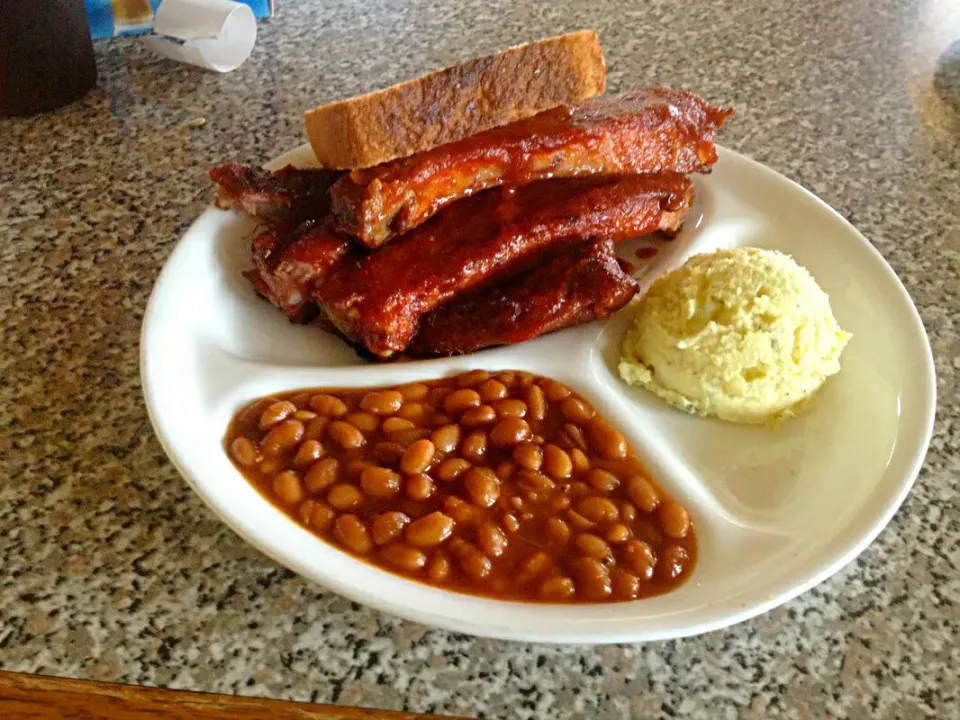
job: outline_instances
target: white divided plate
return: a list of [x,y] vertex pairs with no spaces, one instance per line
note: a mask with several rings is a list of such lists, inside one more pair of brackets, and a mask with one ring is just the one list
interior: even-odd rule
[[[177,468],[208,505],[245,540],[295,572],[353,600],[421,623],[484,636],[535,641],[590,643],[645,641],[691,635],[733,624],[775,607],[829,577],[864,549],[892,517],[918,473],[931,435],[935,404],[935,378],[930,347],[917,312],[898,278],[865,238],[824,203],[794,183],[741,155],[724,149],[711,176],[695,176],[697,200],[683,232],[637,274],[644,282],[693,253],[748,244],[785,251],[808,268],[829,294],[840,325],[854,335],[842,358],[843,371],[829,381],[811,412],[777,430],[736,426],[688,416],[619,381],[615,368],[628,313],[516,346],[493,349],[458,358],[380,365],[360,361],[342,342],[316,329],[292,325],[251,290],[240,271],[247,267],[252,224],[237,214],[210,208],[195,222],[177,246],[157,282],[145,316],[141,347],[141,373],[148,409],[161,443]],[[529,370],[570,384],[622,430],[661,484],[690,509],[698,530],[700,557],[690,581],[671,594],[635,602],[597,605],[545,605],[504,602],[447,592],[396,576],[359,561],[314,536],[272,506],[235,470],[221,447],[225,429],[236,408],[252,399],[279,391],[307,387],[380,386],[443,376],[472,368]],[[310,164],[314,159],[306,145],[272,164]],[[635,242],[621,251],[635,262]]]

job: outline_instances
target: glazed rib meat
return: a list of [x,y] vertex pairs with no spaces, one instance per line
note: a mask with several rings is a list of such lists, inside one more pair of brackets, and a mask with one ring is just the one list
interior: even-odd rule
[[562,242],[601,236],[615,241],[660,230],[677,230],[693,199],[692,182],[676,172],[581,180],[550,180],[515,188],[500,188],[457,202],[420,227],[384,247],[340,268],[315,291],[324,311],[341,333],[383,359],[406,349],[417,330],[421,317],[449,300],[512,273]]
[[271,225],[292,227],[308,219],[320,218],[329,211],[329,188],[343,173],[318,169],[304,169],[288,166],[274,172],[268,170],[232,163],[211,169],[210,176],[217,187],[216,206],[222,209],[235,209]]
[[663,172],[687,173],[707,170],[717,159],[713,136],[733,110],[712,107],[694,94],[662,87],[644,88],[619,97],[597,97],[575,107],[562,107],[453,143],[369,169],[356,170],[338,180],[331,189],[333,211],[343,232],[357,237],[373,248],[420,225],[442,208],[476,192],[501,185],[522,185],[543,179],[579,176]]
[[407,352],[415,358],[462,354],[493,346],[518,343],[565,328],[608,317],[627,303],[637,293],[637,282],[620,267],[615,255],[613,242],[608,239],[595,239],[566,246],[545,259],[544,264],[528,273],[481,290],[470,297],[452,301],[424,317],[417,334]]
[[245,274],[256,290],[295,322],[304,323],[320,318],[320,325],[329,325],[322,316],[318,318],[319,311],[313,297],[313,289],[341,265],[359,253],[358,247],[347,238],[333,231],[333,221],[329,217],[304,223],[293,232],[269,230],[259,234],[253,241],[252,252],[255,269]]

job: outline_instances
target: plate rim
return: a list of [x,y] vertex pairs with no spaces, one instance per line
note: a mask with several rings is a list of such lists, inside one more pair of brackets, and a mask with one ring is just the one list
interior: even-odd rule
[[[920,382],[927,387],[921,405],[925,421],[919,443],[910,450],[896,495],[887,500],[882,511],[866,532],[847,542],[840,552],[826,558],[812,560],[813,568],[804,579],[738,610],[680,628],[575,629],[555,628],[550,631],[499,625],[434,614],[427,609],[413,608],[344,584],[334,577],[319,579],[291,553],[285,555],[252,537],[205,493],[175,448],[171,446],[161,431],[152,397],[154,392],[147,368],[150,324],[157,311],[157,297],[185,239],[215,208],[210,206],[184,230],[155,280],[141,323],[139,364],[142,394],[154,434],[172,465],[215,516],[243,540],[278,564],[292,570],[305,580],[353,601],[407,620],[450,631],[505,640],[554,644],[596,644],[648,642],[693,636],[729,627],[765,613],[807,592],[844,568],[860,555],[888,525],[903,503],[920,473],[932,439],[937,407],[936,370],[930,341],[918,309],[898,276],[877,248],[854,226],[836,210],[809,190],[785,175],[741,153],[718,145],[718,155],[734,158],[773,181],[786,184],[840,221],[872,255],[899,293],[916,331],[923,340],[922,347],[917,349],[925,362]],[[267,163],[266,167],[279,167],[309,152],[309,144],[302,144]],[[494,599],[484,598],[490,602],[503,603]]]

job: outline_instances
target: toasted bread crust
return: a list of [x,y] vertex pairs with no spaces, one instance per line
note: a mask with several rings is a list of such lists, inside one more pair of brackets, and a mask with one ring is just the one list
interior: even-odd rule
[[307,112],[305,116],[307,134],[318,160],[323,167],[337,169],[356,169],[375,165],[461,139],[482,131],[527,117],[559,105],[577,103],[604,92],[606,72],[597,31],[586,30],[515,47],[496,54],[469,60],[449,68],[369,94],[329,104]]

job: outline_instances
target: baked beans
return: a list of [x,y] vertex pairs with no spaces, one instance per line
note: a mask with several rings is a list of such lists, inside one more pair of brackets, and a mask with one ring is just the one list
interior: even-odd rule
[[427,568],[427,578],[430,583],[437,585],[444,585],[449,581],[452,569],[450,560],[443,552],[439,552],[434,555]]
[[612,592],[612,584],[608,567],[595,557],[589,556],[582,556],[577,558],[571,563],[574,576],[577,580],[582,591],[587,598],[593,600],[599,600],[607,598]]
[[656,489],[651,482],[642,476],[634,475],[628,479],[627,490],[630,498],[639,509],[645,512],[650,513],[654,511],[659,503],[659,495]]
[[341,421],[337,421],[330,423],[327,429],[327,433],[332,440],[343,449],[353,449],[358,448],[364,445],[366,441],[362,431],[349,423]]
[[260,446],[264,454],[268,456],[277,456],[282,455],[296,447],[303,437],[304,427],[302,423],[294,419],[288,419],[272,427],[263,439]]
[[344,420],[362,433],[367,434],[373,433],[380,426],[380,421],[375,415],[364,412],[350,413],[345,416]]
[[626,458],[628,448],[625,437],[618,431],[601,418],[594,418],[589,424],[590,439],[594,447],[603,458],[611,460]]
[[327,503],[317,502],[311,506],[307,507],[305,522],[311,527],[321,532],[326,531],[336,517],[336,513]]
[[327,495],[327,502],[333,507],[338,510],[346,510],[355,508],[363,502],[363,494],[356,485],[345,483],[338,483],[331,487]]
[[415,425],[422,424],[426,421],[427,411],[426,407],[422,404],[418,402],[407,402],[397,411],[396,416],[402,419],[408,420]]
[[424,501],[430,498],[434,494],[436,487],[432,479],[428,475],[420,473],[412,476],[406,480],[405,493],[410,500],[417,501]]
[[362,410],[378,415],[391,415],[397,412],[403,404],[404,399],[404,395],[397,390],[383,390],[368,393],[361,400],[359,405]]
[[364,470],[375,465],[369,461],[362,458],[354,458],[346,462],[342,470],[342,474],[348,479],[352,481],[356,481],[360,479]]
[[334,458],[324,458],[312,465],[307,472],[305,476],[305,484],[308,491],[314,494],[319,494],[338,480],[340,472],[339,461]]
[[571,476],[573,469],[573,464],[569,454],[564,450],[553,444],[546,444],[543,449],[543,471],[555,479],[560,480],[566,479]]
[[629,572],[617,568],[611,574],[613,579],[612,588],[614,596],[618,599],[626,600],[635,598],[640,594],[641,584],[640,578]]
[[499,497],[500,491],[500,483],[496,473],[488,468],[472,467],[466,474],[464,480],[464,487],[468,495],[476,505],[486,508],[491,507]]
[[560,446],[572,452],[575,450],[584,451],[588,448],[582,428],[572,423],[567,422],[560,426],[555,435],[555,442]]
[[496,402],[492,405],[499,418],[517,417],[521,418],[525,416],[527,412],[527,406],[523,401],[515,398],[506,398]]
[[585,498],[577,503],[577,510],[582,516],[595,523],[603,525],[611,525],[619,519],[619,511],[615,503],[607,497],[595,496],[591,496]]
[[259,423],[260,430],[267,430],[297,412],[297,407],[291,401],[278,401],[270,405],[262,414]]
[[490,432],[490,439],[493,444],[502,447],[511,447],[530,438],[532,433],[529,424],[523,419],[515,417],[507,417],[496,424]]
[[583,401],[572,396],[569,396],[561,402],[561,410],[565,418],[580,425],[586,424],[595,414],[592,408]]
[[552,541],[560,545],[564,545],[570,540],[571,532],[569,525],[562,519],[558,517],[551,517],[547,520],[546,529],[548,534],[548,538]]
[[497,415],[494,409],[489,405],[479,405],[481,406],[471,408],[464,412],[460,421],[463,426],[468,427],[473,427],[491,424],[497,420]]
[[392,498],[400,492],[401,478],[399,474],[387,468],[376,466],[369,466],[362,471],[360,482],[363,492],[371,498]]
[[472,370],[462,374],[457,377],[457,385],[462,388],[470,388],[475,387],[486,381],[490,378],[490,373],[487,371],[478,369],[476,370]]
[[382,568],[450,590],[514,600],[557,603],[629,601],[668,592],[685,581],[693,571],[697,553],[696,529],[688,512],[656,485],[619,432],[585,399],[561,383],[524,372],[475,370],[455,377],[388,388],[297,391],[259,400],[236,413],[223,444],[234,465],[277,507],[318,536]]
[[543,461],[543,451],[540,447],[528,442],[524,442],[516,445],[512,452],[512,457],[515,463],[521,467],[530,470],[535,471],[539,470]]
[[470,462],[478,463],[482,461],[486,455],[487,445],[487,435],[481,431],[474,431],[465,438],[461,444],[460,449],[460,454]]
[[611,472],[598,468],[593,468],[588,471],[586,475],[587,480],[595,489],[604,493],[611,493],[620,483],[618,478]]
[[550,501],[550,507],[554,512],[558,513],[569,508],[571,504],[571,500],[569,496],[562,494],[558,495],[554,495]]
[[541,387],[537,385],[532,385],[527,388],[527,407],[530,419],[537,421],[542,421],[546,413],[546,399],[543,391]]
[[462,570],[468,577],[475,581],[480,581],[485,579],[490,575],[492,568],[492,564],[491,560],[477,549],[467,544],[465,544],[457,549],[457,556]]
[[231,452],[235,462],[241,466],[248,467],[256,464],[259,460],[259,453],[255,444],[248,437],[236,437],[231,444]]
[[391,441],[396,442],[404,446],[404,447],[420,439],[429,437],[430,432],[427,428],[419,427],[395,430],[386,433],[386,437]]
[[290,470],[286,470],[277,475],[274,481],[274,491],[283,503],[287,505],[294,505],[300,502],[304,497],[304,493],[300,481],[295,472]]
[[401,443],[393,441],[382,441],[374,445],[373,450],[373,460],[380,465],[396,469],[398,466],[402,457],[406,451],[406,447]]
[[474,527],[480,524],[485,516],[480,508],[458,497],[452,496],[448,496],[444,502],[444,509],[460,526],[467,527]]
[[435,454],[435,446],[429,439],[421,439],[413,442],[406,449],[400,461],[400,465],[403,472],[412,475],[423,473],[430,465]]
[[403,530],[410,521],[410,518],[404,513],[397,511],[387,511],[375,517],[372,522],[371,527],[371,533],[373,542],[377,545],[383,545],[397,539],[401,534]]
[[558,403],[571,395],[571,391],[565,386],[554,380],[547,379],[540,383],[548,402],[554,403]]
[[688,514],[685,508],[674,502],[669,502],[660,507],[659,515],[660,523],[664,532],[668,537],[677,539],[682,538],[688,533],[690,523]]
[[656,558],[652,549],[648,544],[640,540],[629,540],[625,545],[623,549],[623,556],[626,563],[636,574],[645,579],[649,579],[653,576],[653,572],[656,564]]
[[368,530],[360,519],[355,514],[344,514],[337,518],[334,524],[334,537],[355,554],[366,555],[372,548],[372,542]]
[[304,437],[305,440],[319,440],[323,439],[326,433],[326,429],[330,422],[330,418],[323,416],[318,416],[311,420],[306,426]]
[[329,418],[337,418],[343,416],[348,412],[348,408],[345,402],[339,398],[329,394],[321,393],[312,397],[310,401],[310,407],[319,414]]
[[437,511],[420,518],[410,524],[406,531],[405,535],[408,542],[417,547],[432,547],[438,545],[451,536],[455,524],[453,518],[441,512]]
[[491,522],[486,522],[477,531],[477,543],[482,551],[487,555],[494,558],[498,558],[503,555],[508,545],[508,541],[505,532]]
[[566,514],[566,519],[571,526],[579,530],[590,530],[595,527],[595,523],[578,512],[574,510],[568,510]]
[[508,390],[506,386],[500,382],[494,379],[489,379],[480,386],[478,390],[482,401],[485,403],[490,403],[496,400],[506,398],[508,394]]
[[462,388],[451,392],[444,400],[444,411],[448,414],[454,416],[464,412],[469,409],[479,406],[481,403],[480,395],[474,390],[466,388]]
[[585,473],[590,468],[590,464],[589,460],[583,451],[578,448],[571,448],[568,453],[571,460],[574,471],[578,473]]
[[689,555],[685,548],[677,545],[671,545],[663,551],[657,570],[662,580],[673,580],[681,576],[684,572],[689,562]]
[[442,482],[453,482],[459,478],[463,473],[471,467],[470,463],[466,460],[461,458],[450,458],[443,461],[436,470],[436,477]]
[[421,569],[426,565],[427,557],[423,552],[400,543],[385,546],[379,553],[379,556],[389,564],[409,573],[412,573]]
[[450,454],[456,449],[460,441],[460,429],[458,425],[450,424],[446,424],[433,431],[431,435],[431,440],[437,450],[444,454]]
[[545,600],[556,602],[568,600],[575,594],[576,588],[571,578],[558,575],[547,579],[540,587],[540,596]]
[[515,515],[511,513],[503,513],[502,522],[505,531],[512,534],[518,532],[520,525]]
[[317,440],[306,440],[299,447],[293,460],[293,466],[299,468],[308,467],[323,456],[324,450],[322,444]]
[[382,426],[383,431],[388,434],[414,429],[416,428],[416,425],[411,421],[407,419],[398,417],[388,417],[383,421]]
[[526,581],[543,575],[549,571],[553,565],[551,557],[545,552],[539,551],[531,555],[526,562],[522,564],[520,571],[522,576]]
[[605,535],[606,539],[609,543],[617,544],[625,542],[631,537],[631,533],[630,529],[626,524],[619,523],[609,527]]
[[429,386],[423,383],[415,383],[397,387],[396,389],[406,401],[423,401],[427,396],[430,390]]
[[609,545],[602,539],[590,533],[584,533],[577,538],[575,542],[578,549],[586,556],[602,561],[612,557],[612,551]]

